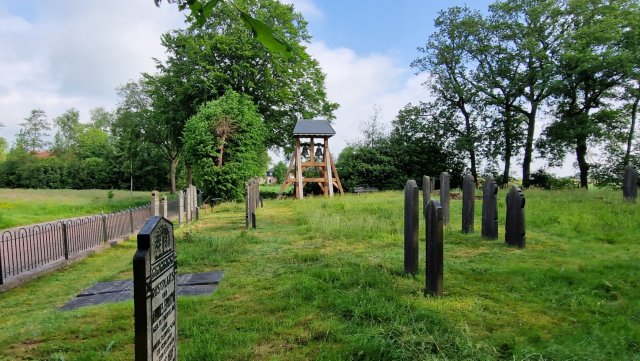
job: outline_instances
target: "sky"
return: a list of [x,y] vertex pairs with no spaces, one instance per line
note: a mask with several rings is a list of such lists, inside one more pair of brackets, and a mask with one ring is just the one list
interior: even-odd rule
[[[160,43],[160,35],[172,29],[184,27],[184,14],[178,12],[177,7],[164,0],[158,9],[152,0],[105,1],[69,0],[1,0],[0,5],[0,120],[5,126],[0,128],[0,136],[11,142],[32,109],[43,108],[51,121],[72,106],[80,111],[81,122],[89,121],[89,110],[99,106],[112,111],[118,104],[117,87],[140,77],[141,72],[154,72],[154,58],[164,59],[164,50]],[[388,126],[399,110],[407,104],[427,100],[427,92],[422,84],[426,79],[426,74],[416,74],[409,64],[420,55],[417,48],[424,45],[433,28],[433,22],[439,10],[452,6],[465,4],[474,9],[485,10],[492,1],[478,0],[440,2],[420,0],[282,0],[294,5],[308,20],[308,28],[313,38],[307,46],[308,52],[317,59],[326,75],[326,86],[329,99],[340,104],[333,123],[337,134],[331,140],[332,153],[336,155],[347,145],[359,140],[362,124],[370,119],[378,107],[381,121]]]

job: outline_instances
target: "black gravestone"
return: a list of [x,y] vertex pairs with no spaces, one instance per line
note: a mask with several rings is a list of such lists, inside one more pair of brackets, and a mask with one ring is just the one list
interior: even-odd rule
[[442,295],[443,291],[443,213],[442,208],[439,202],[431,200],[428,205],[426,211],[425,223],[426,233],[426,285],[425,294],[432,295]]
[[637,193],[638,173],[634,166],[629,165],[625,167],[623,175],[623,195],[624,199],[630,201],[635,202],[637,197]]
[[509,245],[524,248],[526,243],[525,222],[525,216],[524,212],[525,202],[525,198],[519,187],[513,186],[510,190],[506,198],[506,207],[507,209],[505,225],[505,242]]
[[475,181],[473,176],[469,174],[466,174],[463,180],[463,193],[462,216],[462,233],[472,233],[474,230],[474,222],[475,188]]
[[173,232],[173,224],[165,218],[154,216],[147,221],[137,236],[137,250],[133,259],[134,283],[135,344],[135,361],[160,360],[177,360],[177,348],[176,269],[176,264],[175,240]]
[[419,221],[418,203],[419,201],[419,191],[416,183],[413,179],[406,182],[405,191],[404,216],[404,272],[414,275],[417,274],[419,257],[418,253]]
[[498,239],[498,222],[497,199],[497,195],[499,188],[493,177],[490,175],[485,178],[483,189],[482,219],[482,228],[481,232],[483,238],[492,239]]
[[449,224],[450,218],[450,213],[449,208],[450,202],[450,175],[446,172],[442,172],[440,176],[440,203],[442,208],[444,224]]

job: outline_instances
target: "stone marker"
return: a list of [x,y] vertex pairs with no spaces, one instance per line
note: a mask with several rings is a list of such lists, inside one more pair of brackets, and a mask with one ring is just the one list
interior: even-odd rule
[[482,228],[481,232],[483,238],[492,239],[498,239],[498,220],[497,199],[497,195],[499,188],[496,182],[491,175],[490,175],[485,178],[483,189],[482,219]]
[[635,167],[629,165],[625,167],[623,175],[623,195],[624,199],[630,201],[635,202],[637,197],[637,193],[638,173]]
[[154,190],[151,194],[152,199],[151,202],[152,212],[152,216],[158,216],[160,215],[159,198],[159,192]]
[[462,233],[470,233],[474,232],[474,219],[475,197],[475,178],[470,174],[466,174],[463,179],[463,192],[462,215]]
[[440,203],[442,208],[444,224],[449,224],[450,218],[450,213],[449,208],[450,202],[450,175],[446,172],[442,172],[440,176]]
[[191,206],[191,195],[190,188],[186,188],[185,191],[185,219],[186,223],[190,223],[191,221],[191,210],[190,212]]
[[178,222],[179,226],[181,226],[185,223],[184,206],[184,193],[181,189],[178,193]]
[[160,205],[160,209],[161,211],[160,216],[168,219],[169,218],[168,211],[168,200],[167,196],[162,196],[161,199]]
[[405,186],[404,215],[404,272],[414,275],[418,272],[419,251],[418,247],[419,227],[419,213],[418,209],[419,205],[419,190],[415,181],[416,180],[408,180]]
[[430,199],[431,190],[432,188],[431,181],[429,176],[423,176],[422,186],[423,200],[423,205],[422,209],[423,211],[423,215],[426,211],[426,207]]
[[442,295],[443,291],[443,212],[439,201],[431,200],[427,206],[425,217],[426,239],[426,282],[425,295]]
[[507,209],[505,225],[505,242],[509,245],[524,248],[526,243],[525,222],[525,215],[524,211],[525,203],[525,198],[520,189],[513,185],[506,198],[506,207]]
[[160,360],[177,360],[177,330],[176,321],[177,317],[176,300],[176,256],[175,239],[173,233],[173,224],[164,218],[155,216],[147,221],[137,236],[137,250],[133,259],[133,274],[135,333],[135,361]]

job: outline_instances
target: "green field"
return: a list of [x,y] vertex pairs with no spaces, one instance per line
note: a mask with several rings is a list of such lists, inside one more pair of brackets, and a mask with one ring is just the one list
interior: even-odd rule
[[[216,294],[178,299],[179,360],[619,360],[640,360],[640,244],[640,206],[622,201],[621,193],[608,190],[531,191],[526,192],[527,247],[522,250],[506,247],[502,239],[490,241],[480,239],[480,201],[476,202],[476,233],[468,235],[460,233],[461,200],[451,201],[451,225],[445,229],[444,297],[424,297],[424,263],[416,277],[403,276],[403,193],[392,192],[301,200],[269,200],[258,212],[258,230],[244,230],[244,204],[231,202],[215,208],[196,224],[177,230],[179,273],[224,269],[225,275]],[[0,360],[133,360],[133,305],[132,301],[62,312],[56,309],[96,281],[130,278],[135,242],[129,241],[61,271],[0,295]],[[504,190],[500,191],[500,225],[504,225]],[[420,260],[424,262],[424,243],[421,239]]]
[[75,190],[13,189],[0,189],[0,229],[4,229],[19,226],[80,216],[111,212],[145,204],[150,203],[150,192],[133,192],[132,198],[129,191],[113,190],[113,197],[108,199],[109,190]]

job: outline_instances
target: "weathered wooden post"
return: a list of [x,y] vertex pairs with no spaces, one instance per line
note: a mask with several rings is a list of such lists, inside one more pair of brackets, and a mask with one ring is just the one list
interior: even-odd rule
[[422,206],[423,213],[426,212],[426,207],[430,199],[431,193],[431,181],[429,176],[423,176],[422,187],[423,199],[422,204],[423,202],[423,208]]
[[177,333],[176,270],[177,266],[175,240],[173,233],[173,224],[164,218],[155,215],[147,221],[137,236],[137,250],[133,258],[135,353],[135,361],[162,360],[177,360]]
[[463,184],[463,193],[462,216],[462,233],[470,233],[474,232],[474,219],[475,197],[475,178],[470,174],[464,175]]
[[450,175],[446,172],[442,172],[440,176],[440,203],[442,208],[444,224],[449,224],[450,220]]
[[623,175],[623,195],[624,199],[632,202],[636,202],[637,195],[638,173],[635,167],[629,165],[625,167]]
[[505,241],[508,245],[515,246],[519,248],[524,248],[526,243],[525,220],[524,208],[525,206],[525,198],[520,189],[513,185],[506,198],[506,207],[507,209],[505,227]]
[[184,206],[184,193],[181,189],[178,193],[178,225],[181,226],[185,223]]
[[427,206],[425,217],[426,239],[426,282],[425,295],[442,295],[443,291],[443,212],[439,201],[430,200]]
[[152,216],[158,216],[160,215],[159,210],[159,192],[155,190],[151,192],[151,198]]
[[493,177],[490,175],[485,178],[483,189],[482,221],[482,237],[488,239],[498,239],[498,220],[497,199],[497,195],[499,188]]
[[419,214],[418,210],[419,198],[419,191],[415,180],[408,180],[405,187],[404,220],[404,272],[414,275],[418,272],[419,251],[418,247],[419,231]]

